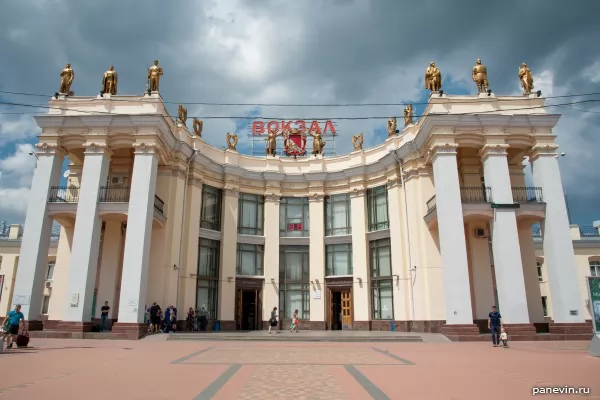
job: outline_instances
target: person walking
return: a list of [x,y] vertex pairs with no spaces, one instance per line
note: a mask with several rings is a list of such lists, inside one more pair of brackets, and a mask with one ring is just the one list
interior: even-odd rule
[[496,347],[500,345],[500,331],[503,325],[502,320],[501,314],[497,311],[496,306],[492,306],[492,310],[488,316],[488,328],[490,330],[492,337],[493,346]]
[[[24,316],[21,310],[21,306],[22,305],[18,304],[13,311],[10,312],[5,319],[2,324],[6,331],[3,335],[2,339],[4,342],[5,338],[7,342],[7,349],[13,348],[13,341],[15,337],[19,334],[19,328],[21,325],[23,330],[25,329],[24,322]],[[3,346],[3,343],[0,344]]]
[[271,334],[271,331],[274,326],[276,330],[276,333],[279,333],[278,324],[278,318],[277,311],[277,307],[274,307],[272,311],[271,310],[271,315],[269,321],[269,326],[268,333]]
[[290,332],[296,331],[297,334],[299,332],[298,328],[299,322],[298,314],[299,315],[298,309],[295,309],[294,313],[293,313],[291,325],[290,330]]

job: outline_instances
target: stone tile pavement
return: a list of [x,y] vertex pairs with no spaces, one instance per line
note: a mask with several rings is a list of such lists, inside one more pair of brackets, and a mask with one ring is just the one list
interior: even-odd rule
[[0,398],[23,399],[85,398],[90,400],[111,398],[130,399],[213,399],[218,400],[283,399],[392,399],[429,400],[460,399],[531,399],[534,386],[574,386],[589,387],[592,394],[585,396],[556,394],[536,397],[558,399],[600,399],[600,359],[587,355],[587,342],[514,342],[510,349],[494,348],[489,343],[394,343],[236,342],[189,342],[167,341],[154,338],[137,342],[54,339],[32,339],[31,348],[6,350],[0,356]]

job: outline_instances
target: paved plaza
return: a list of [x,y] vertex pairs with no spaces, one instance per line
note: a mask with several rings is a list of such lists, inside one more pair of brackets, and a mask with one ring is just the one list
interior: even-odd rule
[[153,399],[262,399],[378,399],[443,400],[458,399],[515,400],[532,398],[533,387],[590,387],[591,395],[538,395],[534,397],[557,399],[600,399],[600,359],[587,355],[587,342],[514,342],[509,349],[493,348],[491,343],[478,342],[472,343],[429,342],[415,343],[329,343],[285,341],[173,341],[161,334],[138,341],[45,339],[32,339],[30,348],[5,350],[0,356],[0,398],[23,399]]

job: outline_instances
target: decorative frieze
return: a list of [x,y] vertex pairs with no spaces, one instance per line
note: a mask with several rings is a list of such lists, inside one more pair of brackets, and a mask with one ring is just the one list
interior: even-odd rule
[[507,151],[510,146],[506,144],[486,144],[479,150],[478,154],[483,161],[490,156],[505,156],[508,154]]

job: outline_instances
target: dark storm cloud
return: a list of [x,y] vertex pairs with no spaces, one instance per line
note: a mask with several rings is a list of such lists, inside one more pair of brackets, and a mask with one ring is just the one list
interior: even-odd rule
[[[551,82],[535,81],[544,93],[562,94],[600,92],[600,78],[594,83],[583,72],[599,59],[597,49],[600,33],[596,19],[600,12],[600,1],[585,0],[569,3],[552,0],[452,1],[343,0],[290,2],[279,0],[245,0],[188,2],[132,1],[29,0],[3,4],[0,19],[0,57],[1,90],[53,94],[58,88],[60,70],[67,61],[76,69],[75,94],[94,95],[100,90],[102,73],[113,63],[119,73],[119,94],[135,94],[144,91],[146,69],[156,57],[166,72],[160,88],[163,99],[173,101],[315,103],[416,101],[423,93],[423,72],[429,61],[435,61],[442,70],[446,87],[459,91],[475,91],[469,75],[476,58],[481,58],[488,68],[491,88],[499,95],[518,92],[517,68],[525,60],[535,74],[550,73]],[[582,168],[580,162],[595,163],[593,149],[600,149],[600,136],[594,132],[598,116],[563,108],[552,111],[565,114],[556,130],[562,150],[577,156],[560,160],[570,200],[587,219],[600,195],[598,171],[593,168]],[[262,108],[263,115],[293,117],[371,115],[401,115],[399,106],[355,109],[325,108]],[[386,125],[384,121],[339,122],[346,135],[364,131],[366,145],[376,145],[375,130]],[[206,140],[222,148],[224,131],[244,125],[239,122],[205,120]],[[251,107],[205,107],[189,105],[189,115],[242,115],[251,111]],[[10,136],[17,143],[19,126],[30,131],[32,124],[0,115],[0,124],[13,127]],[[47,99],[15,97],[20,102],[43,104]],[[352,149],[348,137],[338,145],[338,152]],[[3,175],[4,186],[22,182]],[[249,139],[241,138],[240,145],[247,149]],[[168,107],[175,115],[176,104]],[[23,134],[22,141],[32,141]]]

